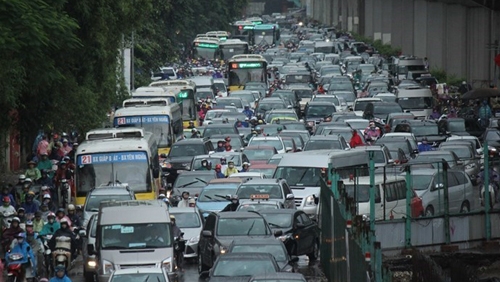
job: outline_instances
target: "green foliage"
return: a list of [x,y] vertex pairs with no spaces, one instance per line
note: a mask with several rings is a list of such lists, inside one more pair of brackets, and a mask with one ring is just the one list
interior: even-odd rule
[[381,39],[376,40],[370,39],[372,38],[362,36],[358,34],[354,34],[353,36],[357,42],[358,41],[365,42],[365,43],[373,45],[378,51],[382,56],[386,57],[397,56],[402,53],[400,52],[403,50],[399,47],[393,47],[392,45],[388,44],[384,44]]
[[458,87],[461,85],[462,81],[466,81],[466,79],[462,77],[458,77],[457,75],[452,74],[448,74],[444,69],[434,68],[430,70],[431,75],[437,79],[439,83],[445,83],[449,86],[454,86]]

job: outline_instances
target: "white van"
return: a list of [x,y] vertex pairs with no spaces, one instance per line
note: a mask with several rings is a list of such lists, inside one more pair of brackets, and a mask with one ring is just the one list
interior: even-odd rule
[[417,86],[403,89],[399,89],[397,95],[397,101],[404,111],[412,113],[416,118],[421,119],[425,119],[431,115],[433,110],[433,101],[434,101],[432,93],[430,89]]
[[[405,217],[406,213],[406,182],[404,176],[386,176],[384,180],[384,175],[375,175],[375,219],[380,220]],[[357,214],[370,216],[370,176],[364,176],[362,177],[343,179],[345,190],[350,197],[354,198],[357,206]]]

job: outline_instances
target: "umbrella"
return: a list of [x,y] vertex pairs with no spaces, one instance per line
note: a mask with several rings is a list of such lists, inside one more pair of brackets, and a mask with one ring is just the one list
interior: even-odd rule
[[490,88],[478,88],[480,89],[476,89],[469,91],[463,95],[462,94],[462,99],[477,99],[495,97],[499,97],[500,95],[500,91],[496,89]]

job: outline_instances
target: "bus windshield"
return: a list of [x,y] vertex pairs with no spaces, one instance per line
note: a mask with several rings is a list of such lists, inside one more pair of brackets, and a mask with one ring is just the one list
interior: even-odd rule
[[270,45],[274,43],[274,29],[269,29],[265,30],[255,30],[254,33],[254,44],[259,45],[266,45],[264,44]]
[[128,151],[126,152],[92,153],[77,156],[76,178],[77,182],[77,196],[81,197],[86,195],[91,189],[117,181],[117,182],[128,185],[130,189],[137,193],[152,191],[152,187],[150,170],[147,153],[143,151]]
[[214,59],[216,54],[217,50],[216,48],[209,48],[203,47],[197,46],[199,47],[194,47],[195,54],[194,54],[196,58],[203,58],[211,60]]
[[150,115],[148,116],[141,116],[115,117],[114,124],[116,126],[129,126],[142,127],[146,131],[151,132],[155,138],[158,142],[158,147],[162,148],[170,146],[169,140],[171,140],[170,135],[171,134],[169,125],[170,117],[167,115],[163,116],[157,115]]
[[223,44],[225,45],[220,45],[221,53],[221,59],[230,59],[232,56],[242,54],[247,54],[248,52],[248,45],[246,44],[234,44],[228,45],[230,44]]
[[265,69],[261,67],[262,68],[249,68],[245,69],[241,68],[237,69],[231,69],[229,73],[229,79],[231,83],[229,84],[232,86],[242,86],[246,84],[248,82],[266,82],[266,73]]

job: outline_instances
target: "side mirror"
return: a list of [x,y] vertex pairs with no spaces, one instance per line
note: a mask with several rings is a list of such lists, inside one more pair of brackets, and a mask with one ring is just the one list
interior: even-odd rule
[[287,194],[286,197],[286,199],[290,199],[288,200],[294,199],[294,194]]
[[213,236],[212,232],[208,230],[204,230],[203,232],[202,230],[202,236],[205,237],[209,238]]
[[464,163],[463,161],[457,161],[457,165],[461,166],[465,164]]
[[299,257],[297,256],[291,256],[290,261],[290,263],[295,263],[299,261]]
[[274,236],[277,237],[284,235],[283,234],[282,230],[278,230],[274,232]]
[[381,197],[379,196],[375,198],[375,203],[381,203]]
[[206,277],[210,276],[210,271],[202,271],[200,274],[200,276],[202,276]]
[[79,232],[79,236],[82,237],[86,237],[86,230],[80,230]]
[[95,249],[93,244],[88,244],[87,247],[87,253],[90,255],[94,255],[96,254]]
[[159,157],[163,158],[167,158],[168,157],[167,154],[163,153],[159,155],[161,156]]

